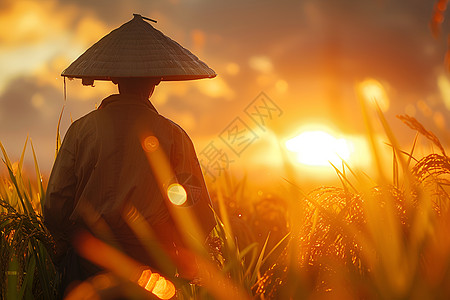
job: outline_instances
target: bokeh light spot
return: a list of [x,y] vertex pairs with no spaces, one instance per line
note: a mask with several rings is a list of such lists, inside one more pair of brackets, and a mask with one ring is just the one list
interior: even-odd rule
[[143,147],[146,152],[153,152],[157,150],[159,146],[159,140],[154,136],[149,136],[145,138],[143,143]]
[[229,75],[236,75],[238,74],[240,70],[240,66],[237,63],[231,62],[226,65],[226,70]]
[[446,123],[444,115],[439,111],[433,114],[433,120],[436,126],[441,130],[445,130],[446,126]]
[[407,115],[414,117],[416,114],[417,110],[414,104],[413,104],[410,103],[405,106],[405,110],[404,110]]
[[187,195],[186,191],[183,187],[183,186],[177,183],[173,183],[168,187],[167,192],[168,197],[171,202],[176,205],[181,205],[185,203],[187,199]]
[[450,80],[446,75],[442,74],[438,76],[437,82],[440,93],[445,105],[448,110],[450,110]]
[[388,111],[390,103],[385,89],[383,85],[377,80],[372,78],[369,78],[360,83],[359,88],[361,94],[368,103],[375,106],[377,103],[382,112]]
[[273,66],[272,62],[269,57],[265,56],[252,56],[249,60],[249,64],[251,68],[257,71],[264,73],[268,73],[272,71],[273,70]]
[[38,108],[40,108],[44,106],[45,102],[44,98],[40,93],[36,93],[32,96],[31,100],[33,107]]
[[156,273],[152,273],[151,272],[150,277],[145,286],[145,289],[152,292],[154,288],[156,283],[160,277],[160,275]]
[[172,298],[175,294],[175,289],[174,285],[163,277],[159,277],[154,286],[152,293],[161,299],[168,299]]
[[288,88],[288,84],[285,80],[281,79],[277,80],[277,81],[275,85],[278,92],[282,93],[286,92]]
[[422,100],[420,100],[417,102],[417,106],[420,111],[424,116],[428,117],[432,117],[433,112],[429,105],[428,105],[426,101]]
[[147,291],[151,292],[156,296],[161,299],[171,299],[175,294],[175,288],[172,282],[169,281],[157,273],[153,273],[150,269],[145,269],[142,273],[138,281],[138,285],[145,288]]
[[96,290],[105,290],[113,286],[114,284],[111,277],[105,274],[100,274],[92,278],[92,284]]
[[145,269],[141,274],[140,278],[138,280],[138,285],[145,288],[146,285],[149,280],[152,273],[150,269]]

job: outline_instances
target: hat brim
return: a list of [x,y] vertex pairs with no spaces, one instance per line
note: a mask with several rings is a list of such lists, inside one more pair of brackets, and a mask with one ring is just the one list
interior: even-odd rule
[[163,81],[169,81],[192,80],[215,77],[216,73],[187,49],[171,39],[142,19],[141,15],[136,15],[133,19],[109,33],[88,49],[67,68],[60,75],[71,78],[80,78],[87,82],[98,80],[109,80],[120,77],[148,77],[159,78]]

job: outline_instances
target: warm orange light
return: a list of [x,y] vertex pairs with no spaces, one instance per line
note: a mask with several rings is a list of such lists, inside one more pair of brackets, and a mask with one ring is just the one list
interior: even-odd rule
[[234,92],[230,87],[227,82],[224,78],[216,78],[212,81],[199,81],[194,83],[194,85],[198,88],[200,92],[210,97],[215,98],[223,97],[229,99],[233,97],[234,96]]
[[149,136],[145,138],[143,142],[143,147],[146,152],[153,152],[157,150],[159,146],[159,140],[154,136]]
[[168,299],[172,298],[175,294],[175,288],[173,284],[169,281],[162,277],[159,277],[154,286],[152,293],[161,299]]
[[105,290],[112,287],[115,284],[112,279],[110,275],[104,274],[99,274],[92,278],[91,281],[92,284],[96,290]]
[[387,111],[389,108],[389,100],[386,91],[384,87],[378,80],[371,78],[365,80],[359,84],[359,90],[363,98],[369,103],[373,105],[377,104],[383,112]]
[[268,73],[272,71],[273,67],[273,66],[272,62],[270,58],[266,56],[252,56],[249,60],[249,64],[251,68],[257,71],[264,73]]
[[231,62],[226,65],[226,70],[229,75],[233,75],[233,76],[238,74],[240,70],[240,66],[237,63]]
[[[156,273],[154,273],[149,269],[142,270],[142,266],[138,263],[118,250],[101,241],[87,233],[81,233],[76,239],[76,247],[81,256],[98,265],[125,279],[131,280],[152,293],[161,299],[171,299],[175,294],[175,288],[173,283]],[[100,282],[94,280],[93,282],[99,284],[104,287],[111,283],[105,278],[100,278]],[[90,283],[79,290],[84,293],[90,293],[93,289]],[[71,299],[78,299],[78,293]]]
[[183,186],[177,183],[174,183],[169,186],[167,190],[167,194],[169,199],[173,204],[177,205],[181,205],[185,203],[187,199],[187,195],[186,191],[183,187]]
[[175,294],[175,288],[172,282],[168,281],[157,273],[152,273],[150,269],[145,269],[142,273],[137,283],[142,287],[151,292],[156,296],[161,299],[168,299],[172,298]]
[[142,272],[140,277],[137,282],[139,286],[144,287],[145,287],[147,283],[150,279],[150,277],[152,274],[151,270],[149,269],[147,269]]
[[157,281],[159,280],[160,276],[160,275],[156,273],[152,273],[144,288],[152,293]]
[[329,166],[331,162],[334,166],[340,164],[342,160],[348,160],[351,152],[349,143],[344,139],[337,139],[327,132],[321,131],[306,131],[289,140],[285,144],[287,149],[297,154],[297,160],[302,164],[314,166]]
[[288,84],[285,80],[281,79],[280,79],[276,81],[275,86],[277,90],[278,91],[282,93],[286,92],[288,88]]
[[88,281],[83,281],[85,282],[82,282],[70,291],[65,297],[66,300],[70,300],[85,299],[99,300],[101,299],[97,292],[96,291],[95,287]]
[[446,108],[450,110],[450,77],[444,74],[440,74],[437,79],[437,84],[442,98],[446,107]]

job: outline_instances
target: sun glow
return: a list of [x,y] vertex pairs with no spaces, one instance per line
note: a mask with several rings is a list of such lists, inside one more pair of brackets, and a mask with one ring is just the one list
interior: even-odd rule
[[285,144],[288,150],[296,153],[298,162],[306,165],[315,166],[329,166],[330,164],[339,165],[342,160],[348,160],[352,151],[351,145],[345,138],[338,139],[326,132],[317,130],[319,131],[306,131],[293,138],[288,140]]
[[389,99],[385,88],[377,79],[370,78],[361,82],[358,87],[361,94],[369,104],[374,105],[378,105],[383,112],[388,111],[390,104]]

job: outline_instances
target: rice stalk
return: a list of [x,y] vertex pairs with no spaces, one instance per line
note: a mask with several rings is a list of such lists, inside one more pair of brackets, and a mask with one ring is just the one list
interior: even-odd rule
[[[405,298],[432,299],[437,297],[444,298],[450,295],[447,285],[450,281],[450,239],[442,234],[450,227],[449,196],[448,190],[450,171],[450,160],[441,149],[443,155],[431,154],[419,160],[412,156],[416,145],[417,135],[410,153],[401,150],[384,117],[380,113],[380,117],[393,149],[393,177],[391,183],[380,171],[380,184],[371,184],[351,172],[359,184],[352,185],[344,170],[334,167],[343,184],[343,188],[329,187],[321,187],[301,196],[305,211],[305,221],[301,230],[305,234],[298,239],[293,239],[289,242],[298,244],[297,260],[306,277],[303,281],[307,297],[318,297],[356,299],[390,299]],[[291,287],[285,285],[292,275],[287,271],[292,264],[288,256],[288,246],[277,261],[263,274],[255,288],[255,295],[263,299],[278,299],[288,294]],[[435,144],[440,145],[439,140],[428,132],[416,121],[413,125],[426,134]],[[438,245],[436,233],[442,240],[443,245]],[[398,165],[402,167],[402,173],[399,172]],[[437,260],[444,264],[438,266]],[[409,166],[414,161],[416,165]]]
[[[53,240],[43,223],[42,216],[34,210],[40,206],[32,204],[41,202],[41,193],[37,192],[30,183],[26,184],[22,171],[26,142],[17,167],[12,164],[1,142],[0,147],[3,153],[3,161],[8,169],[9,179],[4,178],[0,185],[0,229],[2,242],[1,246],[0,269],[1,299],[28,299],[32,298],[41,299],[55,299],[58,282],[57,274],[50,258],[50,253],[53,249]],[[39,170],[35,160],[37,176],[40,181]]]

